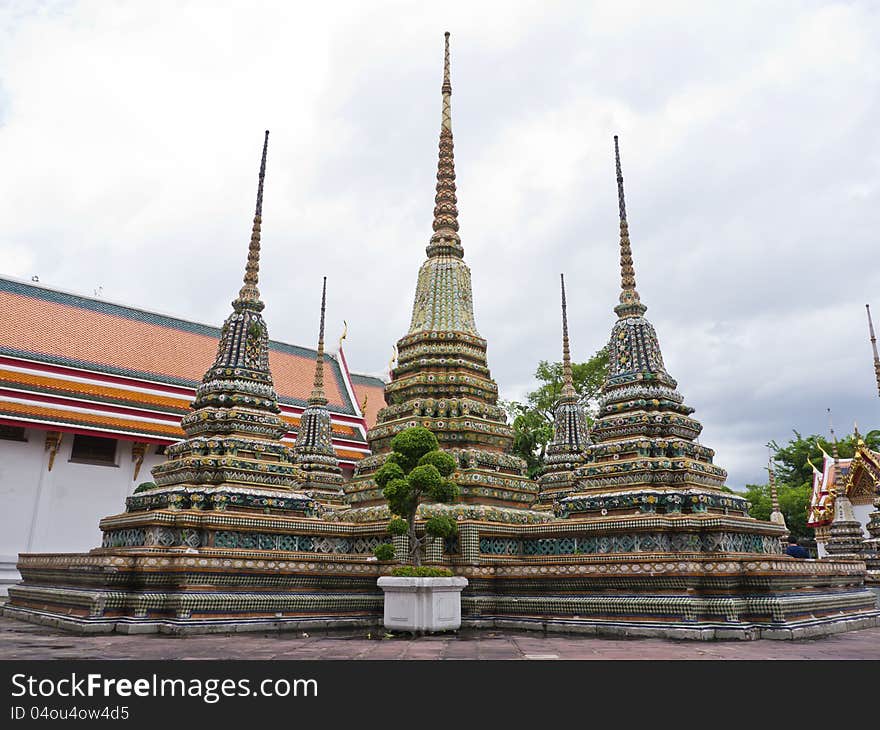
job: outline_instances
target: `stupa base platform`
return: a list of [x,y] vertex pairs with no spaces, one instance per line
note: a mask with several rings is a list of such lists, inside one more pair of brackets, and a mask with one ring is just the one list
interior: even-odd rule
[[[576,554],[548,557],[482,555],[472,563],[452,554],[432,563],[446,566],[470,582],[462,596],[462,626],[625,636],[648,636],[702,640],[725,639],[797,639],[880,625],[880,612],[874,592],[864,585],[865,567],[861,561],[837,560],[806,561],[768,554]],[[25,583],[10,588],[10,600],[3,615],[78,633],[148,633],[186,634],[255,631],[326,631],[367,630],[382,626],[383,598],[376,579],[394,567],[363,555],[294,555],[164,551],[112,552],[104,550],[90,554],[22,555],[19,564]]]
[[226,619],[177,619],[149,620],[134,618],[98,619],[73,617],[47,612],[13,607],[5,607],[1,614],[7,617],[53,628],[80,635],[105,634],[117,633],[124,634],[164,634],[178,636],[256,632],[327,632],[340,633],[344,632],[374,629],[382,625],[381,616],[354,618],[326,616],[278,618]]
[[462,628],[486,630],[511,630],[584,635],[602,637],[633,638],[658,638],[678,640],[706,641],[735,640],[748,641],[761,639],[792,640],[821,637],[844,632],[870,628],[880,625],[880,617],[865,616],[809,620],[778,625],[709,623],[703,622],[666,622],[640,623],[629,621],[567,620],[551,620],[520,618],[474,619],[463,619]]

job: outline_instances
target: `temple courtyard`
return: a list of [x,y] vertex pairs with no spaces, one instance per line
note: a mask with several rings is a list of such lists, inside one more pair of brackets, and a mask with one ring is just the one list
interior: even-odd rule
[[0,616],[0,659],[13,660],[89,659],[300,660],[388,660],[392,659],[435,660],[491,659],[495,660],[640,660],[729,659],[733,660],[880,659],[880,627],[842,633],[822,638],[787,641],[764,640],[699,642],[656,639],[605,638],[504,631],[463,631],[455,635],[436,635],[413,638],[402,634],[387,639],[381,632],[348,634],[252,633],[221,635],[199,635],[179,638],[159,635],[125,635],[121,634],[78,636]]

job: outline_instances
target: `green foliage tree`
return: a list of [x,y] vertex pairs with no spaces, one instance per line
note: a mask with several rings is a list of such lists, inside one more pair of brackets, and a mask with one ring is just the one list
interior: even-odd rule
[[[527,461],[529,477],[536,476],[544,464],[546,446],[552,440],[555,408],[562,390],[563,370],[561,361],[552,363],[541,360],[534,375],[541,385],[526,395],[525,402],[511,401],[501,402],[512,423],[514,434],[513,452]],[[585,363],[572,363],[573,384],[590,423],[595,414],[598,394],[605,379],[608,362],[608,348],[602,348]]]
[[[820,469],[824,458],[822,451],[832,454],[833,444],[823,437],[812,435],[805,437],[794,429],[794,437],[782,446],[773,440],[768,445],[774,452],[776,482],[780,507],[790,531],[797,538],[813,538],[813,530],[807,527],[806,522],[812,490],[813,471],[810,461]],[[750,515],[757,519],[768,520],[772,508],[769,484],[747,485],[745,495],[751,504]],[[855,452],[858,442],[853,434],[838,440],[838,451],[841,458],[851,458]],[[880,430],[873,430],[862,437],[868,447],[874,450],[880,449]]]
[[[806,522],[811,493],[811,483],[794,486],[780,482],[777,478],[777,492],[781,510],[785,519],[788,529],[795,538],[813,538],[812,529],[808,528]],[[752,517],[765,521],[769,520],[772,509],[772,502],[769,484],[763,484],[759,485],[749,484],[746,488],[745,496],[751,504],[749,513]]]
[[416,529],[416,516],[419,504],[426,500],[444,503],[453,502],[459,494],[459,487],[449,478],[456,469],[454,457],[440,449],[436,438],[430,430],[422,427],[413,427],[398,433],[391,441],[392,452],[375,474],[375,480],[382,489],[393,517],[387,526],[391,535],[407,535],[409,539],[409,560],[417,567],[421,565],[421,548],[428,537],[441,538],[451,537],[457,533],[457,523],[453,518],[441,515],[432,516],[425,522],[425,534],[420,537]]

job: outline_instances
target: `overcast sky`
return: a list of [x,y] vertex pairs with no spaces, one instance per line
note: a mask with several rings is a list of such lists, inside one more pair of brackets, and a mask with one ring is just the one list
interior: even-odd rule
[[316,337],[321,275],[328,274],[329,339],[350,323],[346,349],[353,370],[380,373],[409,322],[416,277],[431,231],[444,30],[452,31],[453,122],[462,242],[472,271],[477,326],[489,344],[489,362],[504,398],[517,398],[531,388],[538,359],[559,359],[558,273],[566,272],[574,357],[584,360],[608,340],[618,293],[617,210],[611,135],[620,134],[638,289],[657,330],[668,369],[705,428],[701,439],[730,473],[731,487],[764,480],[767,440],[827,430],[826,407],[833,408],[839,432],[880,426],[864,304],[871,301],[880,320],[878,237],[880,222],[880,4],[869,2],[605,3],[499,2],[223,3],[0,2],[0,272],[86,294],[103,285],[103,298],[219,325],[240,285],[252,217],[262,132],[271,129],[264,209],[261,287],[272,338],[312,346]]

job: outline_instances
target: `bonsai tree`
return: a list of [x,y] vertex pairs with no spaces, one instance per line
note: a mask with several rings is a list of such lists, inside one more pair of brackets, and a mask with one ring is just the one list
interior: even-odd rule
[[421,548],[428,538],[447,538],[457,534],[457,523],[452,517],[441,515],[432,516],[425,522],[425,532],[420,538],[416,531],[416,516],[419,505],[424,501],[446,503],[454,501],[459,493],[458,486],[449,478],[456,468],[454,457],[439,449],[438,441],[431,431],[423,427],[412,427],[397,434],[391,441],[392,452],[374,476],[381,489],[393,516],[388,527],[390,534],[398,536],[409,535],[409,559],[415,567],[421,566]]

